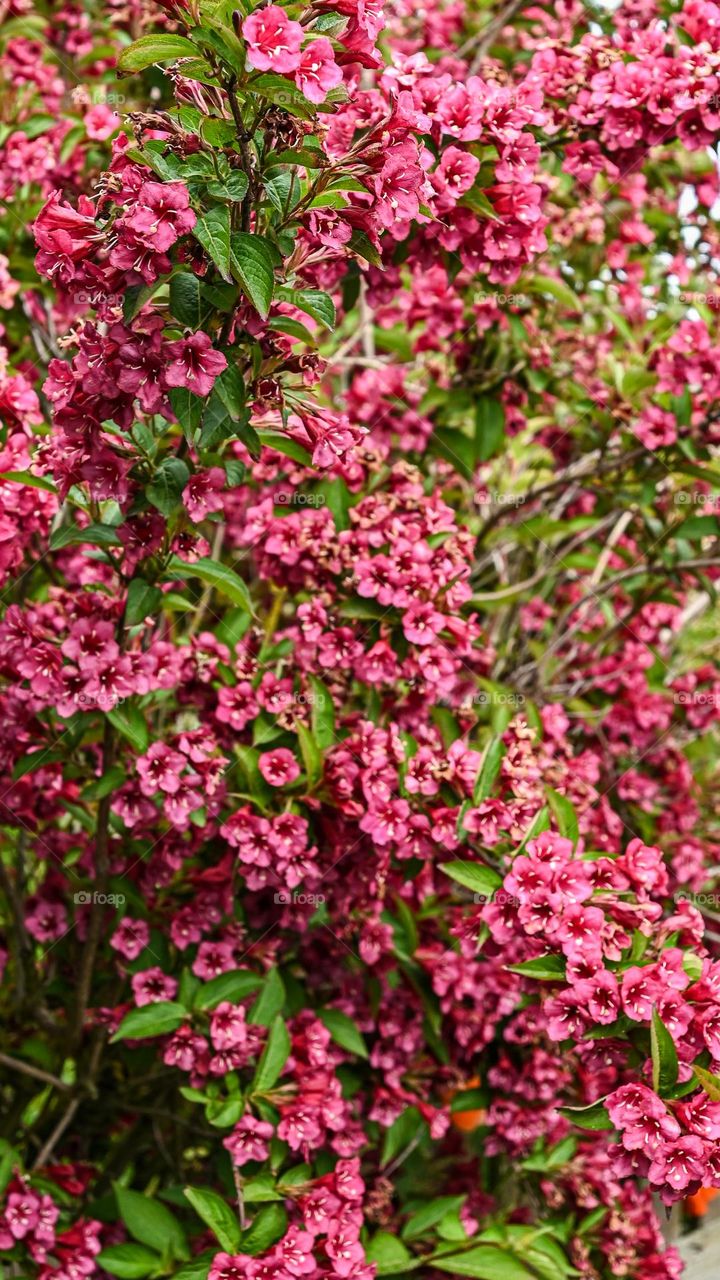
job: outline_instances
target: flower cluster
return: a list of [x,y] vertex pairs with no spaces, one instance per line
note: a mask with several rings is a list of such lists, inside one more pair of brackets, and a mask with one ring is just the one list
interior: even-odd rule
[[0,196],[14,207],[0,229],[0,974],[2,1094],[9,1127],[0,1144],[0,1245],[13,1271],[42,1280],[98,1275],[128,1280],[364,1280],[409,1272],[677,1279],[680,1256],[664,1245],[652,1208],[720,1184],[720,964],[715,947],[717,758],[720,693],[714,601],[718,579],[718,175],[707,151],[720,134],[718,9],[713,3],[535,6],[494,11],[435,0],[416,10],[402,0],[243,6],[200,0],[80,7],[60,1],[40,13],[14,2],[0,21],[0,69],[9,97],[0,146]]

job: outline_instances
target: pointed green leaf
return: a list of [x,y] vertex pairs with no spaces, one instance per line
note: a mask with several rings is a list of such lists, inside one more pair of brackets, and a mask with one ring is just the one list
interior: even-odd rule
[[263,239],[259,236],[244,232],[237,232],[232,237],[232,251],[230,261],[233,274],[240,284],[252,304],[263,318],[267,317],[273,299],[274,281],[274,263],[269,247]]
[[281,1016],[277,1015],[271,1027],[265,1047],[259,1061],[252,1087],[252,1093],[265,1093],[271,1090],[281,1074],[290,1053],[291,1045],[290,1037],[285,1024]]
[[212,206],[196,223],[192,232],[215,264],[225,280],[230,280],[230,212],[228,206]]

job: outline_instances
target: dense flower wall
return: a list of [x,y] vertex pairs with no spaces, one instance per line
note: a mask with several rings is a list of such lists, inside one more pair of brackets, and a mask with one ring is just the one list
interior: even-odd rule
[[12,1277],[215,1280],[348,1280],[448,1274],[490,1280],[671,1280],[682,1272],[677,1250],[665,1246],[656,1211],[720,1182],[720,833],[718,826],[720,403],[719,265],[720,7],[712,3],[483,3],[346,0],[236,7],[224,0],[8,1],[0,11],[0,354],[0,906],[2,910],[0,1250]]

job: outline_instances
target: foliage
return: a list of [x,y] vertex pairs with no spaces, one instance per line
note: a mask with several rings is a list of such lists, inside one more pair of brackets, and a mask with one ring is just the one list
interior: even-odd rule
[[0,147],[0,305],[5,313],[0,381],[0,701],[0,887],[4,932],[0,1245],[13,1274],[55,1280],[87,1275],[188,1280],[362,1280],[417,1271],[501,1280],[678,1276],[679,1256],[665,1246],[652,1208],[720,1183],[720,960],[716,959],[717,623],[720,360],[717,326],[720,11],[713,3],[532,6],[347,0],[235,8],[224,0],[29,5],[12,0],[0,24],[0,68],[6,92]]

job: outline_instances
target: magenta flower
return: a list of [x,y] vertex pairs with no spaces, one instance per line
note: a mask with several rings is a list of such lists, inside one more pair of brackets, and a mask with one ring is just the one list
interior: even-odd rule
[[171,361],[165,372],[165,382],[168,387],[184,387],[201,397],[209,396],[215,381],[228,365],[224,355],[214,349],[208,335],[202,332],[197,332],[186,338],[168,343],[166,349]]
[[269,1151],[268,1143],[274,1137],[274,1129],[272,1125],[246,1113],[235,1127],[232,1133],[223,1139],[223,1144],[230,1153],[234,1166],[241,1167],[249,1161],[263,1161],[268,1157]]
[[294,72],[300,64],[300,49],[304,33],[300,23],[290,20],[284,10],[278,6],[271,5],[263,9],[254,11],[243,21],[242,32],[248,47],[247,56],[249,65],[259,70],[270,70],[280,73]]
[[146,181],[141,187],[131,213],[123,219],[123,227],[130,229],[136,238],[149,248],[159,252],[164,252],[173,245],[180,236],[190,231],[195,224],[196,216],[190,206],[189,192],[182,182],[159,183]]
[[295,82],[309,101],[318,104],[324,102],[328,92],[342,83],[342,72],[335,61],[333,49],[330,40],[325,37],[321,37],[310,42],[302,52],[299,65],[295,71]]
[[273,786],[280,787],[295,781],[300,776],[300,768],[297,761],[291,751],[286,748],[280,748],[261,754],[258,761],[258,766],[261,773],[266,782]]
[[156,966],[147,970],[141,971],[133,975],[131,984],[136,1004],[139,1008],[152,1003],[172,1000],[177,992],[177,981],[169,975],[164,974],[160,968]]

